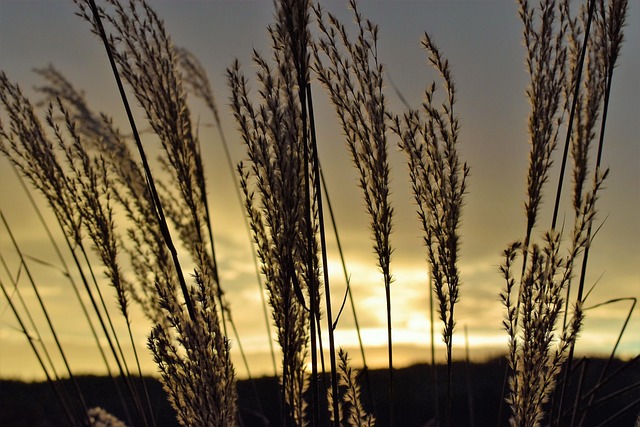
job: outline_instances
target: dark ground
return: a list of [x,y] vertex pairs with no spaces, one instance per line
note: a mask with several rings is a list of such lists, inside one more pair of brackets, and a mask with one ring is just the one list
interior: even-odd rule
[[[496,360],[487,363],[466,365],[461,363],[454,365],[453,404],[452,418],[454,426],[496,426],[504,369],[503,362]],[[0,427],[36,427],[69,425],[64,412],[49,383],[28,383],[4,380],[0,382]],[[585,418],[584,426],[633,426],[640,409],[640,364],[637,359],[632,364],[614,361],[607,371],[608,375],[615,374],[595,395],[595,404]],[[426,365],[417,365],[395,371],[395,425],[402,427],[424,426],[434,415],[432,376],[430,367]],[[279,416],[280,408],[277,381],[272,378],[259,378],[252,383],[240,380],[238,387],[241,412],[245,427],[266,425],[257,414],[263,413],[273,427],[280,425]],[[102,377],[84,376],[77,379],[88,407],[101,406],[123,420],[127,421],[112,379]],[[380,426],[388,425],[388,414],[386,406],[388,374],[384,370],[370,372],[371,390],[367,385],[366,377],[361,377],[363,399],[367,408],[372,409],[371,394],[375,402],[375,410]],[[148,377],[146,382],[158,427],[178,426],[173,412],[158,381]],[[586,374],[582,383],[582,394],[586,395],[591,390],[602,370],[605,361],[592,359],[587,364]],[[574,405],[575,391],[583,364],[575,368],[575,378],[570,384],[565,401],[571,409]],[[439,366],[437,371],[440,387],[439,393],[440,413],[444,414],[444,382],[447,367]],[[64,388],[70,396],[77,396],[67,381]],[[560,424],[570,426],[570,410],[567,419]],[[134,417],[133,425],[145,425]],[[620,417],[608,419],[622,410]],[[124,390],[125,400],[131,401]],[[257,403],[256,392],[261,403]],[[470,412],[474,415],[471,421]]]

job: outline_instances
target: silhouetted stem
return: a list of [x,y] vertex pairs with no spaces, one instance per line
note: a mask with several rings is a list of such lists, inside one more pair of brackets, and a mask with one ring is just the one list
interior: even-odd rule
[[[350,277],[348,272],[336,222],[322,168],[320,168],[320,176],[333,228],[345,280],[347,292],[347,296],[349,300],[353,315],[358,339],[359,347],[363,363],[362,374],[365,378],[367,391],[369,399],[372,405],[373,413],[376,412],[369,372],[364,349],[359,322],[350,283]],[[333,328],[337,328],[338,316],[334,322]]]
[[149,190],[151,194],[159,225],[166,245],[171,255],[190,319],[194,322],[196,321],[194,308],[180,264],[176,248],[173,242],[154,181],[147,159],[124,88],[112,51],[97,8],[94,0],[89,0],[90,6],[98,29],[99,35],[103,42],[126,113],[131,127],[133,136],[142,161]]
[[78,426],[82,424],[73,416],[69,407],[66,401],[63,397],[58,387],[57,383],[53,381],[38,350],[34,344],[32,337],[28,333],[24,323],[16,308],[1,279],[0,280],[0,287],[11,309],[19,324],[22,331],[26,336],[30,346],[40,365],[46,377],[48,383],[52,388],[54,393],[58,399],[67,417],[70,424],[74,426]]
[[573,86],[574,92],[572,101],[564,147],[558,184],[557,188],[551,227],[552,231],[556,229],[558,215],[563,183],[572,131],[573,123],[576,112],[577,105],[585,59],[591,26],[595,8],[596,0],[590,0],[587,21],[583,37],[584,37],[583,43],[578,63],[578,67]]
[[[62,254],[58,244],[54,238],[48,225],[25,183],[13,164],[12,164],[14,172],[20,183],[24,193],[27,197],[40,222],[44,228],[50,242],[63,268],[63,274],[67,277],[71,284],[75,295],[79,302],[81,308],[89,326],[90,330],[105,366],[108,375],[112,380],[129,425],[133,425],[131,415],[123,396],[122,391],[112,372],[101,344],[100,344],[97,332],[89,315],[87,308],[80,295],[78,287],[75,281],[72,277],[68,266]],[[101,313],[97,312],[96,315],[101,317]],[[76,266],[80,269],[80,265]]]
[[86,420],[88,409],[84,397],[72,371],[65,353],[63,349],[48,312],[39,292],[34,279],[29,268],[28,268],[23,255],[10,229],[2,211],[0,211],[0,217],[9,235],[11,242],[14,247],[30,283],[46,321],[67,372],[76,392],[81,406],[84,412],[83,420],[84,418]]

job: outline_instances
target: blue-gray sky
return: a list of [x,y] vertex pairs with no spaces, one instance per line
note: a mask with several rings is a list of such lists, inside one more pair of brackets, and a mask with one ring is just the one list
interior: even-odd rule
[[[461,263],[463,284],[457,318],[459,326],[456,348],[462,350],[462,325],[468,326],[471,347],[479,358],[505,351],[506,336],[499,326],[504,313],[497,297],[503,285],[497,270],[501,252],[511,241],[523,238],[525,223],[523,207],[528,150],[526,120],[529,109],[524,93],[527,84],[520,23],[514,1],[361,1],[361,13],[380,26],[379,56],[389,76],[413,107],[420,104],[425,86],[435,78],[418,43],[426,30],[450,61],[458,90],[458,109],[462,126],[460,150],[472,169],[463,217]],[[631,1],[625,44],[615,75],[603,163],[612,169],[600,201],[598,222],[605,221],[592,247],[587,284],[598,284],[588,299],[588,306],[614,298],[640,296],[640,146],[639,142],[640,92],[640,47],[640,4]],[[75,7],[70,0],[1,0],[0,5],[0,68],[30,96],[39,81],[31,69],[53,64],[85,92],[92,107],[110,114],[125,128],[122,110],[102,46],[84,22],[74,15]],[[272,1],[194,1],[152,0],[176,45],[187,47],[197,55],[209,72],[235,162],[245,158],[229,109],[225,69],[237,57],[250,77],[252,49],[268,53],[267,26],[273,19]],[[372,365],[384,365],[384,291],[381,277],[376,268],[363,201],[337,120],[319,85],[315,84],[321,155],[353,285]],[[200,133],[204,149],[222,279],[245,347],[256,373],[269,373],[267,341],[252,264],[248,239],[219,141],[213,128],[202,126]],[[393,204],[395,208],[393,310],[397,360],[402,364],[428,359],[427,270],[403,155],[390,135],[391,148]],[[101,370],[68,285],[55,270],[33,265],[34,273],[77,371]],[[24,252],[55,262],[54,255],[5,158],[0,160],[0,206]],[[39,377],[38,368],[5,300],[0,298],[0,376]],[[630,304],[624,303],[587,312],[588,317],[578,350],[601,355],[610,352]],[[627,356],[640,352],[640,314],[636,310],[619,349]],[[351,349],[354,360],[359,361],[350,309],[345,312],[338,330],[338,344]],[[344,290],[334,240],[330,239],[330,270],[336,302]],[[548,187],[537,237],[549,226],[557,169]],[[2,256],[7,259],[13,275],[19,268],[4,227],[0,231]],[[321,2],[346,23],[353,21],[344,1]],[[389,85],[386,95],[391,109],[400,114],[404,108]],[[134,323],[143,352],[147,324],[140,320]],[[211,123],[204,109],[194,102],[194,113],[203,125]],[[572,210],[565,208],[560,217],[572,222]],[[25,298],[32,303],[34,297],[22,281]],[[155,370],[149,356],[144,369]],[[0,270],[3,283],[8,283],[5,271]]]

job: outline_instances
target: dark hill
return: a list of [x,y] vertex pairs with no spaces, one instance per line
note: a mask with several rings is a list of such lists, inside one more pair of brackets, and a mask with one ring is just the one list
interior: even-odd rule
[[[454,365],[453,404],[453,418],[455,426],[496,426],[504,369],[503,362],[495,360],[487,363],[466,365],[461,363]],[[62,426],[69,425],[65,413],[50,384],[1,380],[0,385],[0,425],[4,427],[27,427]],[[608,369],[608,373],[616,373],[596,394],[596,405],[590,410],[584,426],[610,425],[621,426],[633,426],[640,409],[640,365],[637,359],[632,364],[615,361]],[[404,427],[424,426],[434,415],[434,401],[431,370],[426,364],[396,370],[396,425]],[[245,427],[266,425],[257,414],[263,413],[273,427],[279,425],[279,394],[276,380],[272,378],[259,378],[251,382],[242,380],[238,384],[240,405]],[[77,379],[88,407],[101,406],[124,421],[127,420],[113,380],[105,377],[84,376]],[[387,373],[383,370],[370,371],[371,394],[367,385],[366,377],[361,377],[362,392],[366,407],[372,409],[371,396],[374,400],[380,426],[386,425]],[[158,427],[178,426],[161,386],[155,378],[145,379]],[[582,384],[583,395],[592,389],[606,361],[591,359]],[[439,392],[440,410],[443,414],[445,367],[439,366],[437,370],[440,385]],[[573,407],[578,374],[582,371],[580,365],[576,371],[576,379],[571,382],[567,396]],[[62,389],[71,396],[76,396],[70,383],[65,380]],[[133,417],[133,425],[144,425],[139,418]],[[129,394],[123,390],[124,401],[131,402]],[[622,410],[621,415],[614,420],[606,421]],[[568,420],[562,425],[570,425]],[[473,421],[469,418],[472,411]],[[140,387],[139,380],[135,387]],[[70,398],[75,402],[79,399]]]

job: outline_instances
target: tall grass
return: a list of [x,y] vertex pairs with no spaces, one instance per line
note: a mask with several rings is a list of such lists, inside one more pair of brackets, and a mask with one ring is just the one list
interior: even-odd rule
[[[237,197],[244,206],[261,294],[265,289],[281,358],[278,366],[272,349],[273,367],[280,380],[280,413],[282,425],[394,425],[399,396],[394,380],[392,288],[401,288],[392,273],[394,215],[389,154],[395,143],[405,153],[428,269],[431,325],[433,331],[434,305],[441,322],[447,367],[444,419],[439,421],[437,402],[434,422],[455,425],[453,336],[457,325],[457,304],[464,296],[459,265],[462,215],[470,169],[459,152],[459,144],[465,140],[456,104],[458,96],[451,65],[426,32],[421,44],[443,85],[441,101],[435,81],[427,86],[421,108],[394,112],[385,99],[385,70],[378,52],[378,27],[362,15],[355,0],[349,2],[355,20],[354,35],[340,20],[309,0],[276,1],[275,22],[268,29],[270,54],[253,53],[256,92],[236,59],[226,71],[231,109],[247,158],[237,165]],[[190,95],[202,99],[216,122],[229,167],[233,164],[207,74],[192,53],[174,46],[161,18],[145,0],[74,0],[79,15],[104,45],[132,132],[119,130],[109,115],[95,113],[72,83],[53,67],[39,70],[47,102],[42,113],[2,71],[0,75],[0,100],[4,113],[0,126],[0,151],[32,188],[44,197],[64,233],[90,305],[83,305],[90,326],[94,313],[102,328],[93,334],[107,368],[115,361],[143,425],[156,425],[146,389],[136,390],[131,379],[142,374],[132,328],[131,303],[136,303],[153,325],[146,340],[179,423],[185,426],[244,426],[237,398],[235,368],[230,355],[230,325],[250,377],[250,371],[222,284],[202,151],[188,99]],[[541,0],[535,5],[519,0],[527,70],[531,81],[525,93],[531,107],[527,125],[530,149],[526,183],[524,234],[505,248],[499,269],[503,287],[499,295],[504,311],[503,325],[508,337],[504,396],[512,426],[564,425],[584,422],[599,387],[612,377],[604,369],[594,390],[583,391],[582,374],[572,408],[567,391],[574,372],[574,349],[587,311],[601,304],[587,306],[586,274],[589,250],[597,231],[597,202],[609,174],[601,162],[613,73],[621,47],[628,4],[623,0],[590,0],[579,10],[568,1]],[[324,217],[324,200],[335,223],[319,159],[323,144],[316,131],[312,84],[318,81],[334,107],[362,191],[374,253],[385,293],[389,381],[384,420],[362,394],[357,375],[335,337],[342,309],[334,316]],[[71,400],[59,386],[60,377],[46,349],[34,344],[33,307],[19,307],[20,291],[16,280],[12,289],[1,281],[3,294],[62,404],[71,425],[124,425],[101,408],[88,408],[79,389]],[[557,148],[565,138],[551,227],[538,231],[541,208]],[[104,299],[114,296],[134,353],[135,373],[130,369]],[[573,161],[571,205],[574,223],[557,227],[559,207],[569,157]],[[142,119],[161,148],[157,170],[153,171],[139,131]],[[52,333],[57,333],[34,280],[30,280]],[[142,110],[144,120],[132,113],[131,95]],[[321,317],[325,316],[328,348],[322,336]],[[598,154],[594,165],[589,157],[597,140]],[[20,268],[29,273],[27,260],[20,254]],[[347,268],[340,253],[352,307]],[[577,296],[571,296],[571,285],[578,279]],[[103,352],[99,341],[105,339],[111,352]],[[57,351],[64,356],[63,343],[56,339]],[[66,361],[66,375],[73,378],[73,370]],[[103,279],[93,272],[99,264]],[[432,358],[436,349],[432,332]]]
[[387,116],[384,96],[382,92],[383,78],[383,69],[377,58],[377,27],[358,12],[356,3],[352,0],[349,5],[353,9],[358,31],[357,41],[351,43],[346,28],[334,17],[329,14],[327,24],[319,6],[315,10],[316,18],[321,35],[319,42],[314,47],[314,67],[319,80],[327,89],[340,121],[354,165],[359,173],[359,185],[362,189],[373,235],[373,246],[383,278],[386,300],[389,380],[389,402],[390,424],[393,424],[394,391],[393,380],[393,362],[391,296],[391,258],[392,250],[390,242],[393,212],[389,199],[390,194],[387,134]]
[[460,286],[459,255],[459,230],[467,178],[469,174],[469,167],[460,160],[457,148],[460,125],[454,109],[456,98],[455,86],[448,63],[426,33],[422,43],[429,55],[429,61],[442,76],[446,98],[440,107],[434,105],[435,82],[427,87],[423,107],[426,120],[422,118],[419,111],[408,111],[401,120],[398,116],[393,118],[393,130],[401,139],[400,148],[407,154],[410,177],[421,229],[424,233],[423,240],[426,247],[433,287],[430,291],[436,295],[438,313],[443,324],[442,337],[446,346],[447,376],[446,411],[445,422],[450,425],[452,405],[451,398],[452,374],[452,342],[455,325],[454,308],[459,299]]
[[[527,225],[524,241],[512,244],[504,251],[504,261],[500,268],[506,284],[501,296],[506,312],[504,326],[509,336],[509,366],[512,371],[507,399],[513,414],[511,422],[516,425],[539,425],[546,414],[544,406],[554,391],[557,378],[564,366],[570,372],[574,346],[583,322],[585,300],[583,296],[584,269],[581,273],[578,295],[570,311],[570,288],[580,255],[586,267],[587,252],[593,237],[591,230],[596,217],[596,203],[609,171],[600,169],[599,159],[594,169],[591,188],[586,187],[589,148],[596,135],[595,128],[600,113],[604,90],[606,47],[610,44],[609,37],[619,43],[622,33],[605,35],[601,29],[607,26],[621,30],[622,26],[605,22],[625,14],[626,1],[611,2],[612,19],[605,17],[604,2],[590,1],[575,18],[569,2],[543,2],[536,8],[524,0],[520,2],[520,16],[524,26],[524,39],[528,54],[526,62],[532,83],[527,91],[532,110],[529,119],[531,148],[528,178],[528,200],[525,205]],[[550,230],[543,233],[542,244],[530,243],[536,223],[544,185],[548,179],[552,158],[566,113],[569,117],[556,200]],[[557,230],[557,215],[568,150],[573,158],[573,194],[574,224],[565,256],[561,248],[563,230]],[[522,271],[518,281],[511,270],[518,250],[523,252]],[[516,302],[511,298],[515,284],[519,283]],[[592,21],[599,30],[590,32]]]

